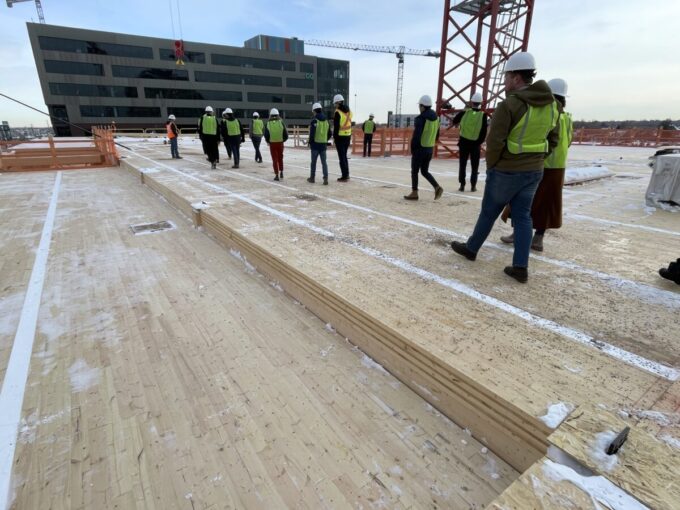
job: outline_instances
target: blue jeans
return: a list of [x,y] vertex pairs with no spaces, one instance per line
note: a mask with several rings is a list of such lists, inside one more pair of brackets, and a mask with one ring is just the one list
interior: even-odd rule
[[177,137],[175,137],[170,139],[170,143],[171,155],[174,159],[175,158],[179,157],[178,146],[178,142]]
[[476,254],[488,236],[496,220],[504,208],[506,204],[510,204],[512,211],[514,231],[514,243],[513,266],[527,268],[528,264],[529,254],[532,237],[532,229],[531,208],[534,196],[543,175],[543,170],[524,172],[506,172],[495,169],[488,169],[481,211],[474,230],[467,242],[467,248]]
[[322,170],[324,179],[328,179],[328,169],[326,157],[326,149],[319,150],[311,148],[311,178],[313,179],[315,178],[317,157],[320,157],[322,166]]

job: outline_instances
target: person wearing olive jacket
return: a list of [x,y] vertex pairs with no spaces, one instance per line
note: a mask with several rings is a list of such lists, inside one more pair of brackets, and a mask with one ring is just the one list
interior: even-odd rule
[[424,94],[419,101],[420,114],[414,121],[414,130],[411,142],[411,169],[412,191],[409,195],[403,197],[407,200],[418,200],[418,179],[420,172],[433,187],[435,192],[434,199],[438,200],[441,196],[444,190],[429,172],[429,165],[432,158],[435,144],[439,137],[439,127],[440,123],[436,113],[432,108],[432,100],[430,96]]
[[504,273],[522,283],[528,282],[528,263],[532,234],[531,205],[537,188],[543,176],[544,158],[556,148],[559,138],[559,124],[560,109],[546,81],[533,82],[536,73],[535,59],[528,52],[519,52],[509,57],[505,67],[505,83],[506,99],[497,106],[490,124],[486,145],[487,176],[481,210],[473,232],[466,243],[454,241],[450,244],[454,251],[472,261],[476,256],[506,204],[511,204],[514,227],[514,251],[512,265],[505,267]]
[[[559,118],[559,141],[557,147],[545,160],[543,177],[538,187],[533,200],[531,210],[532,225],[535,230],[531,245],[532,250],[542,252],[544,235],[547,229],[559,229],[562,224],[562,196],[568,152],[573,136],[573,126],[570,114],[563,110]],[[557,78],[547,82],[555,98],[562,107],[566,107],[567,84],[565,80]],[[514,234],[500,237],[502,242],[509,244],[514,243]],[[507,205],[501,217],[505,222],[511,214],[511,208]]]

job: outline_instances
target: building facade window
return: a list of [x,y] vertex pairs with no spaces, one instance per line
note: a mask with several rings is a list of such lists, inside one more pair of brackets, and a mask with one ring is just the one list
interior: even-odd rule
[[81,116],[86,117],[156,117],[160,117],[161,112],[159,107],[145,107],[123,106],[82,105],[81,104],[80,109]]
[[300,72],[309,73],[313,73],[314,71],[314,65],[311,63],[300,62],[299,67]]
[[294,78],[286,78],[286,83],[287,87],[296,88],[314,89],[314,80],[305,78],[306,79]]
[[164,88],[160,88],[144,87],[144,93],[146,98],[182,100],[208,100],[231,101],[243,101],[243,95],[241,92],[231,91],[207,90],[180,89]]
[[68,61],[46,60],[44,62],[46,71],[49,73],[86,75],[97,76],[104,76],[103,65],[101,64]]
[[100,42],[61,38],[43,36],[39,36],[38,40],[41,49],[51,51],[73,52],[78,53],[103,55],[136,58],[153,59],[153,52],[152,48],[139,46]]
[[150,68],[130,66],[112,65],[112,70],[113,76],[118,77],[145,79],[171,80],[182,81],[189,81],[189,76],[188,71],[179,69]]
[[224,73],[209,72],[207,71],[195,71],[195,81],[200,82],[223,83],[228,84],[251,85],[263,86],[282,87],[282,78],[278,77],[245,75]]
[[[198,63],[202,64],[206,63],[205,53],[199,52],[185,51],[183,60],[194,63]],[[175,61],[177,60],[174,49],[165,49],[161,48],[159,51],[160,59],[163,60]]]
[[84,84],[58,83],[50,82],[49,86],[51,94],[56,95],[72,96],[95,97],[114,97],[137,98],[138,92],[136,87],[98,85]]
[[[196,108],[186,107],[168,107],[168,115],[173,114],[178,118],[186,118],[198,120],[205,112],[203,107]],[[240,109],[233,109],[234,116],[238,118],[243,118],[244,114],[244,111]],[[215,112],[218,118],[221,117],[221,110],[217,107]]]
[[254,92],[250,92],[246,95],[248,96],[248,101],[254,102],[273,103],[278,103],[301,104],[301,96],[296,94],[275,94]]
[[260,69],[264,69],[284,71],[295,71],[295,64],[294,62],[269,59],[253,58],[233,55],[211,54],[211,63],[214,65],[219,65],[239,67]]

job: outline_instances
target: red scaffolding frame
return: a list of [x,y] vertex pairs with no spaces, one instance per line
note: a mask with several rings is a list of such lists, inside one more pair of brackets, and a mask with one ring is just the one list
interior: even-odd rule
[[[508,58],[519,51],[527,51],[534,4],[534,0],[445,0],[437,100],[437,113],[444,119],[452,119],[456,112],[462,110],[475,92],[482,92],[484,111],[491,112],[504,92],[503,81],[503,69]],[[457,155],[457,149],[440,142],[438,152],[444,150],[444,157]]]

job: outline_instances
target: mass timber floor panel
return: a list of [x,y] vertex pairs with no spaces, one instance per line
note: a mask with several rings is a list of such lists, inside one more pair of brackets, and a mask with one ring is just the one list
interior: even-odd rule
[[[191,225],[188,219],[121,169],[63,172],[43,294],[12,475],[12,508],[444,508],[480,508],[490,502],[518,476],[517,472],[376,364],[306,309]],[[40,188],[40,203],[49,195],[55,174],[43,173],[29,176],[43,181],[20,184],[21,174],[11,175],[17,194]],[[149,235],[133,236],[128,225],[169,219],[177,228]],[[12,256],[31,259],[31,244],[13,249]],[[40,224],[27,229],[37,242]],[[220,193],[206,193],[202,197],[214,201]],[[8,267],[3,251],[3,282]]]
[[[208,171],[202,157],[185,150],[182,162],[163,161],[158,148],[148,147],[128,160],[150,171],[149,182],[193,202],[211,193],[206,218],[224,213],[219,220],[282,260],[301,265],[320,282],[334,287],[408,338],[415,339],[429,352],[440,356],[535,419],[545,413],[549,404],[564,401],[574,405],[591,401],[629,410],[650,409],[661,402],[667,414],[678,412],[677,383],[632,367],[589,346],[582,346],[510,314],[501,313],[467,296],[461,296],[412,274],[396,271],[373,257],[357,257],[356,245],[383,250],[389,256],[403,257],[410,266],[427,263],[429,272],[455,278],[476,290],[500,300],[517,299],[530,312],[590,333],[594,339],[602,339],[676,369],[678,327],[673,318],[679,303],[678,293],[659,279],[653,279],[638,266],[619,264],[607,267],[608,255],[589,228],[570,229],[576,245],[579,235],[589,243],[591,267],[577,265],[576,275],[570,258],[580,250],[559,252],[564,258],[552,256],[532,262],[538,286],[521,287],[521,295],[490,263],[509,256],[496,249],[484,255],[486,263],[471,265],[452,257],[450,251],[433,249],[429,245],[444,245],[441,232],[470,229],[480,202],[456,197],[437,203],[406,204],[394,196],[397,176],[357,180],[348,186],[311,186],[304,182],[306,171],[294,161],[306,153],[287,151],[286,181],[272,184],[268,167],[245,162],[240,171]],[[671,256],[673,248],[661,242],[674,234],[637,230],[628,257],[647,263],[653,257]],[[465,227],[449,224],[438,211],[452,203],[464,207],[474,218],[455,216]],[[288,213],[307,225],[284,220],[259,207],[251,207],[247,200]],[[346,242],[319,242],[319,236],[307,227],[310,223]],[[612,233],[633,231],[635,226],[606,226]],[[578,191],[573,201],[593,194],[587,191]],[[659,228],[667,228],[665,216],[661,216]],[[403,226],[405,217],[419,224]],[[654,328],[643,329],[653,321]],[[629,320],[629,313],[640,320]],[[587,298],[589,306],[580,305]]]
[[38,245],[56,175],[41,173],[37,174],[19,173],[12,175],[0,174],[0,278],[0,382],[4,379],[5,372],[26,292],[28,282],[35,257],[35,249]]

